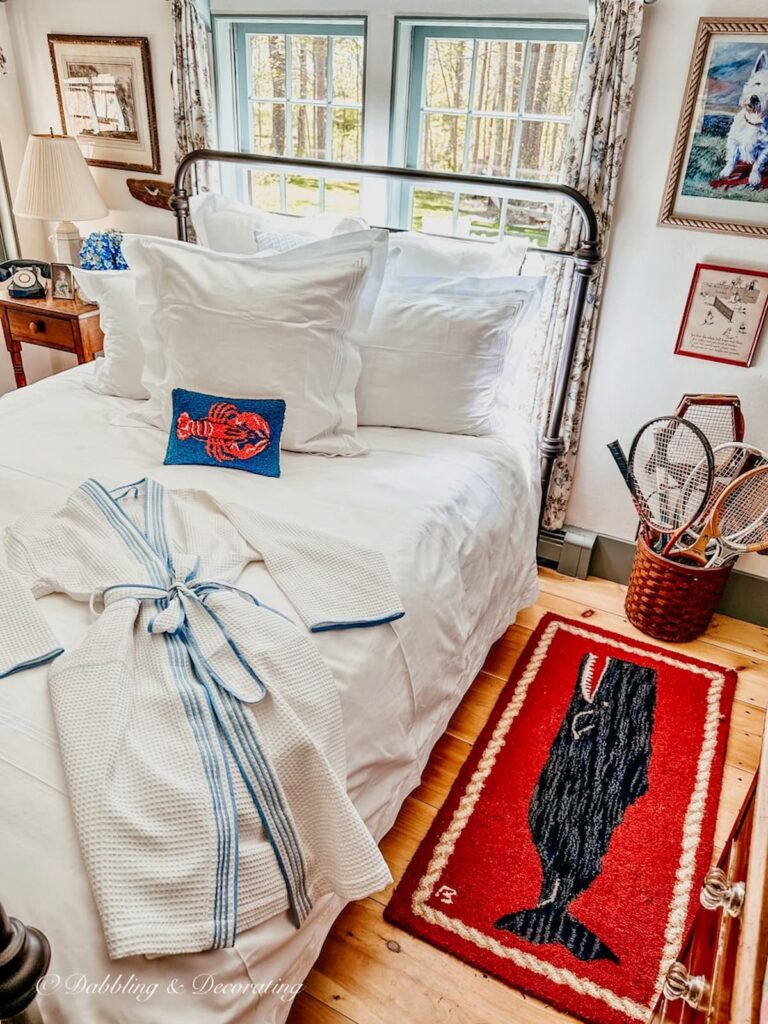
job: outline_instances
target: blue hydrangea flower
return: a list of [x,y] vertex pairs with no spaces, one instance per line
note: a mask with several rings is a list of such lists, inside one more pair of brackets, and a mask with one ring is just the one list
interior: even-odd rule
[[123,235],[120,231],[112,229],[102,232],[93,232],[86,239],[80,252],[81,267],[86,270],[127,270],[128,266],[122,253],[121,246]]

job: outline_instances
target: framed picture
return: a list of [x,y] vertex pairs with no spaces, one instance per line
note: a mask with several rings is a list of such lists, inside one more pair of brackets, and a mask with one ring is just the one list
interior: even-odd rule
[[734,19],[700,18],[692,60],[660,215],[659,223],[676,227],[768,237],[768,18]]
[[675,349],[676,354],[746,367],[751,364],[768,311],[768,272],[741,269],[697,263]]
[[148,38],[138,37],[107,37],[60,35],[48,35],[49,46],[63,132],[75,136],[83,148],[88,163],[95,166],[159,173],[161,168]]
[[75,300],[75,289],[74,280],[71,267],[66,264],[53,262],[51,265],[51,280],[50,293],[52,298],[66,300]]

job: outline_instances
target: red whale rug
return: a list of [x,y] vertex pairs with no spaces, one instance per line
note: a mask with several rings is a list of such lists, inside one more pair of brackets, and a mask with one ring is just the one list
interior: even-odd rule
[[468,963],[567,1012],[597,1024],[649,1020],[668,967],[678,953],[697,906],[701,882],[710,865],[736,672],[554,615],[547,615],[536,629],[427,837],[422,843],[385,911],[386,919]]

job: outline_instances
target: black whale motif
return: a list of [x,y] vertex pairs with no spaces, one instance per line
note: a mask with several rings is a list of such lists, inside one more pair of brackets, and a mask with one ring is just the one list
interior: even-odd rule
[[614,830],[620,825],[627,809],[647,791],[656,698],[656,673],[652,669],[609,657],[600,678],[594,679],[596,656],[587,653],[581,661],[575,690],[528,807],[530,831],[542,864],[543,878],[538,906],[504,915],[495,922],[495,928],[511,932],[535,944],[560,943],[582,961],[605,959],[618,964],[619,958],[602,940],[567,911],[572,901],[588,888],[600,873]]

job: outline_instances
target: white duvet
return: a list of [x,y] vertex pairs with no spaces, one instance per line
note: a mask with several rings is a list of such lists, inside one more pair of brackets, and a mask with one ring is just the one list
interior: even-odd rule
[[[113,487],[151,474],[169,487],[194,486],[278,516],[283,508],[315,528],[340,535],[386,554],[407,613],[398,632],[388,629],[319,634],[315,637],[338,685],[343,706],[350,796],[378,840],[389,830],[404,799],[418,783],[429,752],[484,659],[490,645],[536,594],[535,543],[539,487],[532,442],[523,426],[510,440],[445,435],[402,429],[366,428],[360,432],[371,450],[364,457],[339,459],[282,452],[282,477],[276,480],[213,467],[162,467],[166,439],[157,430],[110,425],[133,403],[95,394],[83,385],[93,367],[81,367],[0,399],[0,529],[32,510],[56,505],[87,476]],[[48,1024],[82,1021],[167,1023],[171,1018],[205,1024],[284,1021],[292,995],[310,969],[342,901],[330,898],[320,902],[300,932],[282,915],[240,935],[234,948],[186,957],[109,961],[77,845],[48,697],[45,667],[0,680],[0,895],[10,913],[43,929],[51,941],[54,957],[40,996]],[[88,609],[56,594],[39,603],[64,647],[78,641],[89,622]],[[293,610],[261,565],[253,565],[239,582],[288,615]]]

